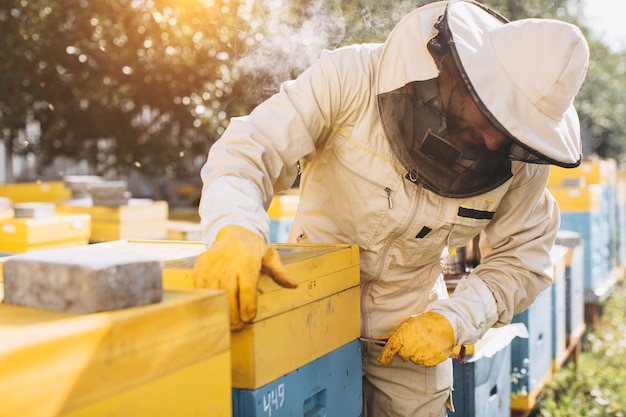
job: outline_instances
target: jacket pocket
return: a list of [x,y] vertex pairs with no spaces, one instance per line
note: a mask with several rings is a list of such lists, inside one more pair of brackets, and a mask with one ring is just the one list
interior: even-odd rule
[[494,217],[502,199],[508,188],[510,181],[495,189],[482,195],[463,199],[443,199],[440,212],[439,221],[449,225],[450,232],[448,238],[447,246],[452,247],[462,247],[467,245],[470,240],[484,229]]
[[[383,157],[364,148],[344,137],[336,140],[326,156],[324,166],[317,170],[317,174],[321,176],[320,186],[326,190],[318,190],[320,201],[324,201],[323,209],[333,218],[337,228],[349,240],[366,249],[370,248],[377,236],[386,234],[385,223],[389,211],[393,210],[396,191],[402,178],[390,162]],[[324,198],[324,193],[328,193],[331,197]]]

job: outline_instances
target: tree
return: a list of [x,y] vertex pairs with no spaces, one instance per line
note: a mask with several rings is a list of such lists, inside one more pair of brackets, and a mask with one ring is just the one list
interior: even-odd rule
[[[17,153],[35,152],[44,166],[60,155],[88,162],[99,176],[113,169],[118,174],[138,169],[150,176],[194,176],[198,163],[196,155],[203,155],[227,123],[228,98],[236,77],[231,73],[228,62],[244,45],[236,30],[243,25],[235,7],[231,7],[228,0],[209,1],[187,0],[101,0],[68,2],[60,0],[9,0],[0,6],[0,34],[7,45],[0,53],[0,118],[2,137],[10,150]],[[24,130],[29,115],[41,124],[41,137],[18,142],[19,132]]]

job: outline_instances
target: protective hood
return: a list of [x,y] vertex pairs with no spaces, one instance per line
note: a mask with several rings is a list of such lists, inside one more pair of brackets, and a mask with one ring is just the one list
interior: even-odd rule
[[[446,9],[443,28],[448,38],[455,61],[476,101],[485,115],[501,130],[514,139],[517,144],[539,158],[538,162],[544,162],[566,167],[576,167],[582,159],[582,144],[580,136],[580,124],[573,102],[585,78],[588,65],[589,51],[585,38],[577,27],[565,22],[549,19],[524,19],[510,22],[480,3],[469,0],[451,0]],[[518,158],[523,152],[512,147],[512,158]]]
[[[377,81],[379,108],[382,124],[396,155],[408,172],[407,178],[445,197],[463,197],[477,195],[499,186],[511,177],[511,159],[537,163],[550,163],[566,167],[578,166],[582,157],[579,122],[572,102],[584,78],[588,60],[588,50],[584,38],[575,26],[559,21],[544,19],[527,19],[510,23],[503,16],[472,0],[453,0],[430,4],[415,10],[398,23],[387,39],[382,52]],[[434,95],[423,94],[434,88],[432,83],[440,73],[427,47],[428,43],[440,30],[443,34],[469,93],[485,116],[496,128],[511,139],[510,143],[493,153],[485,149],[466,152],[446,135],[445,119],[428,111],[440,103],[436,86]]]

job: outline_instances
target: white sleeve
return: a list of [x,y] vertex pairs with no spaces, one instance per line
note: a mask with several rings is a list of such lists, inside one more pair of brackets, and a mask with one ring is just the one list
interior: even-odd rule
[[542,165],[523,164],[514,178],[512,186],[497,210],[493,219],[483,232],[480,239],[481,263],[457,287],[449,299],[435,301],[429,306],[429,310],[441,313],[451,321],[458,344],[475,342],[491,327],[509,324],[514,315],[529,307],[540,292],[552,284],[553,277],[551,252],[560,223],[558,205],[546,187],[550,167]]

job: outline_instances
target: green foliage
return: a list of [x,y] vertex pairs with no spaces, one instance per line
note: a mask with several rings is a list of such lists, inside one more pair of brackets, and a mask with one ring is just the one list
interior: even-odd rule
[[[191,0],[170,1],[108,0],[67,2],[60,0],[7,0],[0,5],[0,34],[6,45],[0,52],[0,132],[15,153],[35,152],[44,165],[61,155],[88,162],[102,175],[112,166],[121,171],[140,167],[149,174],[184,174],[190,160],[183,161],[190,151],[204,153],[227,124],[228,98],[236,77],[227,65],[245,40],[240,40],[236,29],[242,25],[235,9],[227,7],[228,0],[207,1]],[[41,124],[41,137],[18,141],[18,132],[24,128],[28,115]],[[96,143],[107,139],[104,148]]]
[[575,364],[572,360],[554,375],[545,392],[538,400],[538,415],[548,417],[585,416],[605,416],[622,417],[626,416],[624,401],[626,397],[626,369],[623,364],[626,353],[626,324],[624,320],[624,311],[626,311],[626,284],[622,282],[614,290],[609,298],[603,305],[601,323],[593,333],[588,328],[583,341],[583,351]]

